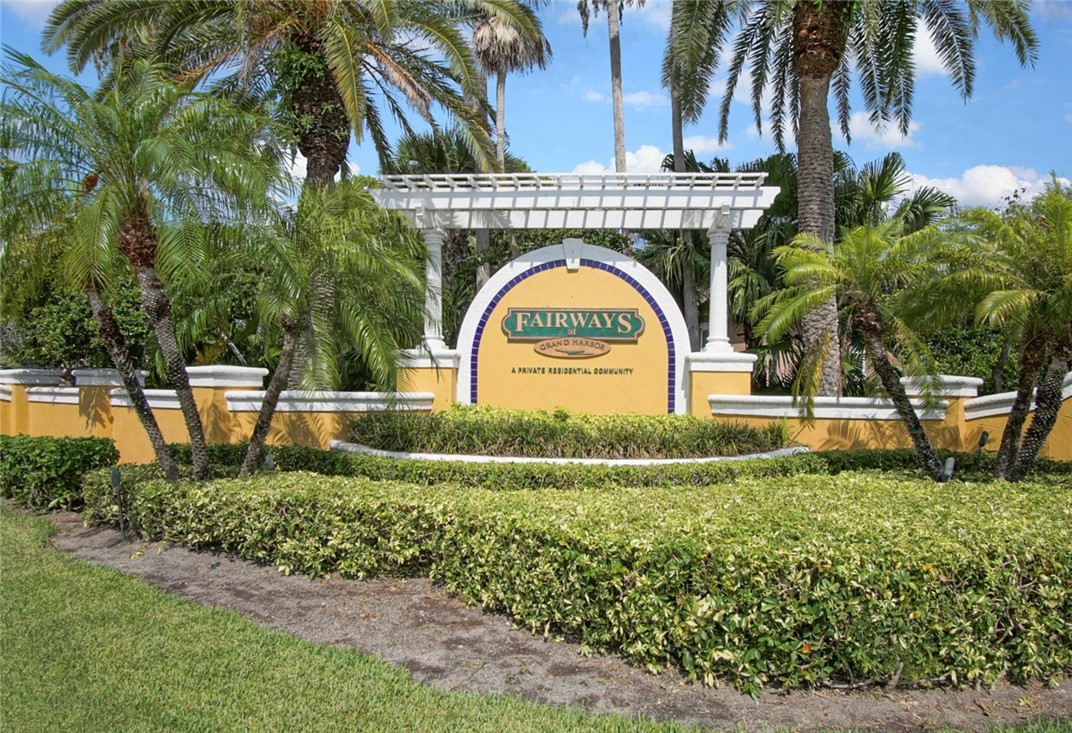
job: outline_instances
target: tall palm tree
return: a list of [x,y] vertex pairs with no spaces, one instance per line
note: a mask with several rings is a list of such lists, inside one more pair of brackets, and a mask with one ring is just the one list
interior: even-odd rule
[[587,35],[590,18],[602,9],[607,15],[612,95],[612,105],[614,126],[615,168],[618,173],[626,173],[626,148],[625,144],[620,32],[619,28],[625,6],[643,7],[645,0],[578,0],[577,6],[582,22],[583,34]]
[[[891,352],[897,354],[904,370],[910,375],[933,378],[937,367],[926,346],[903,316],[912,293],[933,279],[938,260],[933,255],[940,234],[932,228],[904,235],[902,221],[893,220],[875,225],[866,225],[843,231],[837,246],[812,234],[801,234],[788,246],[777,248],[776,254],[787,287],[759,301],[755,314],[762,317],[757,330],[775,342],[797,327],[817,304],[832,298],[841,305],[851,326],[862,335],[865,351],[887,397],[891,400],[905,427],[927,472],[936,482],[949,479],[933,450],[890,358]],[[821,353],[815,346],[806,355],[795,386],[797,395],[805,398],[805,412],[810,412],[811,399],[818,393]]]
[[311,355],[315,382],[334,385],[339,379],[338,357],[346,345],[355,346],[379,388],[394,390],[398,352],[420,339],[423,309],[423,242],[398,215],[381,210],[370,197],[366,182],[350,180],[330,188],[309,190],[301,199],[296,212],[271,235],[259,242],[255,252],[267,270],[257,299],[262,328],[270,328],[281,336],[280,354],[264,398],[240,473],[247,477],[257,468],[280,396],[289,380],[298,342],[304,337],[315,347]]
[[[433,102],[459,123],[474,156],[491,168],[491,144],[484,124],[465,99],[483,97],[472,53],[455,20],[439,4],[398,0],[203,0],[196,2],[145,2],[141,0],[66,0],[55,9],[45,29],[44,46],[53,51],[65,45],[71,69],[80,70],[97,54],[115,48],[117,39],[147,36],[148,44],[139,52],[152,54],[193,79],[209,79],[231,71],[229,85],[262,94],[272,91],[281,98],[297,148],[307,158],[307,180],[312,186],[330,183],[343,166],[352,132],[359,144],[367,131],[384,164],[390,149],[377,100],[408,130],[403,103],[431,122]],[[463,3],[519,29],[528,37],[539,36],[531,16],[522,11],[515,0],[467,0]]]
[[[85,240],[94,258],[84,264],[83,284],[100,281],[104,258],[117,250],[136,277],[143,307],[152,328],[171,384],[176,390],[193,451],[195,479],[208,478],[208,460],[203,429],[176,337],[169,296],[162,280],[194,230],[208,222],[255,216],[280,168],[280,157],[264,136],[267,120],[244,112],[221,99],[189,92],[188,88],[172,82],[160,67],[142,60],[131,63],[110,87],[93,96],[74,81],[50,73],[26,55],[10,54],[14,64],[3,80],[8,89],[3,104],[2,142],[6,153],[15,160],[32,161],[49,176],[49,189],[75,191],[70,201],[79,238]],[[59,212],[45,198],[21,197],[25,206],[41,206],[40,220],[47,221]]]
[[[972,95],[975,69],[972,49],[979,25],[988,24],[999,39],[1011,41],[1021,65],[1035,62],[1038,42],[1027,17],[1028,0],[967,0],[965,4],[919,0],[897,2],[854,0],[737,0],[731,4],[741,20],[741,30],[734,42],[720,114],[720,139],[726,140],[732,96],[747,64],[750,70],[752,104],[756,126],[763,129],[763,93],[771,90],[771,128],[780,150],[790,123],[795,131],[799,166],[799,229],[829,243],[835,235],[834,160],[828,100],[833,90],[841,132],[848,140],[850,113],[849,94],[854,66],[860,79],[860,89],[872,123],[879,127],[894,121],[904,135],[909,130],[915,75],[911,54],[918,32],[929,32],[953,81],[965,100]],[[724,16],[727,0],[696,0],[674,4],[670,38],[671,52],[681,59],[681,78],[692,82],[679,87],[687,122],[697,121],[705,106],[709,82],[725,41]],[[832,396],[840,391],[835,303],[819,303],[801,324],[808,346],[826,344],[820,392]]]
[[528,6],[522,5],[522,9],[531,16],[532,23],[540,32],[540,37],[532,38],[524,34],[515,26],[495,16],[486,17],[476,28],[473,34],[473,48],[484,72],[496,75],[495,136],[497,171],[506,172],[505,90],[507,74],[513,72],[526,72],[534,67],[545,68],[552,55],[550,44],[543,35],[539,20]]
[[[960,214],[970,238],[954,240],[961,245],[951,254],[950,273],[935,285],[918,307],[931,311],[930,318],[938,321],[960,317],[965,307],[975,307],[976,321],[1008,331],[1020,344],[1020,374],[1015,397],[996,458],[995,475],[1010,480],[1020,480],[1029,472],[1054,423],[1061,405],[1061,389],[1072,355],[1072,188],[1062,186],[1055,176],[1045,192],[1028,204],[1017,204],[1004,214],[975,208]],[[1023,431],[1034,399],[1037,406],[1029,427]]]

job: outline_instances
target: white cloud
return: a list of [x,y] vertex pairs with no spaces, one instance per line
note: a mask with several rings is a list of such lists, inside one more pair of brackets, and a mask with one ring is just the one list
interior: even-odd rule
[[686,150],[692,149],[697,155],[718,152],[726,150],[732,147],[729,143],[720,143],[717,137],[698,135],[684,137],[683,145]]
[[654,93],[647,91],[638,91],[623,94],[623,104],[640,108],[664,105],[668,103],[666,96],[660,93]]
[[[1029,199],[1042,192],[1050,179],[1049,174],[1041,175],[1033,169],[992,165],[979,165],[967,170],[958,178],[945,178],[933,179],[917,174],[912,174],[913,189],[928,186],[937,188],[955,197],[963,208],[976,206],[993,207],[1000,206],[1003,198],[1021,189],[1025,189],[1025,196]],[[1068,179],[1060,179],[1064,185],[1069,185]]]
[[59,4],[60,0],[0,0],[0,5],[25,21],[38,27],[43,27],[50,13]]
[[943,64],[933,40],[932,33],[926,23],[921,23],[917,30],[912,56],[913,61],[916,71],[917,77],[928,75],[946,75],[948,72]]
[[[626,165],[628,173],[656,173],[661,171],[662,162],[667,154],[658,147],[653,145],[642,145],[635,151],[626,151]],[[615,172],[614,159],[610,158],[605,165],[593,160],[576,165],[572,171],[577,174],[594,175]]]
[[1065,121],[1072,123],[1072,112],[1069,112],[1069,113],[1065,115]]
[[[641,90],[642,91],[623,93],[623,105],[643,109],[669,104],[664,94]],[[584,92],[584,100],[591,102],[611,103],[612,96],[602,91],[589,89]]]
[[663,30],[668,30],[670,26],[672,11],[672,0],[649,0],[646,4],[637,11],[637,14],[648,24]]
[[1062,21],[1072,16],[1072,5],[1065,0],[1038,0],[1032,7],[1032,11],[1037,13],[1048,23],[1054,23]]
[[882,130],[876,129],[872,124],[867,114],[863,112],[856,112],[851,115],[849,123],[849,129],[853,143],[860,143],[869,149],[896,149],[914,147],[918,144],[911,136],[921,128],[920,123],[914,121],[910,122],[907,136],[902,136],[895,122],[887,123]]

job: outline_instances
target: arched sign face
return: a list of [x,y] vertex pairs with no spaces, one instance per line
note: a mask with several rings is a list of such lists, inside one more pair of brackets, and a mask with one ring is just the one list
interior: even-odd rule
[[623,413],[663,414],[684,411],[682,362],[688,350],[687,331],[675,301],[653,274],[623,254],[568,239],[561,245],[546,247],[519,258],[498,272],[477,295],[463,322],[458,347],[461,354],[458,388],[458,402],[528,409],[553,409],[557,407],[594,414]]

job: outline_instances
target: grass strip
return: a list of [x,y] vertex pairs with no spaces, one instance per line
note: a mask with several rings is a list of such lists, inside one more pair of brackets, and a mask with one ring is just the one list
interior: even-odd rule
[[172,596],[112,570],[87,564],[47,547],[51,524],[39,518],[17,515],[0,506],[0,640],[0,729],[14,731],[205,731],[477,730],[528,731],[596,730],[601,731],[678,731],[681,727],[536,705],[508,697],[445,693],[413,683],[406,674],[364,654],[335,647],[322,647],[257,626],[232,612],[205,608]]

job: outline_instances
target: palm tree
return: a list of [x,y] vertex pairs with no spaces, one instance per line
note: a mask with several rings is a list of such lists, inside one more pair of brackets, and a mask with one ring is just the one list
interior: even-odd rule
[[[440,105],[459,125],[474,156],[491,169],[491,144],[482,118],[465,99],[483,98],[473,56],[454,19],[439,4],[396,0],[206,0],[195,3],[98,0],[66,0],[53,11],[45,30],[44,45],[53,52],[66,44],[71,68],[80,71],[95,55],[115,48],[118,39],[148,37],[147,48],[139,49],[171,64],[189,79],[202,80],[233,72],[226,80],[231,87],[280,97],[297,148],[307,159],[307,181],[312,185],[328,185],[343,167],[352,132],[359,144],[367,131],[384,165],[390,149],[377,100],[409,131],[402,101],[431,123],[433,103]],[[463,4],[518,28],[527,38],[539,36],[531,15],[522,11],[515,0],[469,0]]]
[[[955,318],[974,303],[976,322],[1006,330],[1020,345],[1020,373],[1015,398],[1002,438],[994,470],[998,477],[1016,481],[1027,475],[1052,428],[1061,405],[1062,382],[1069,369],[1069,360],[1072,355],[1072,188],[1065,187],[1054,177],[1046,191],[1028,204],[1016,204],[1003,214],[981,209],[968,210],[960,215],[970,237],[960,240],[949,265],[950,273],[930,291],[930,297],[919,306],[932,310],[936,320]],[[1034,399],[1037,409],[1025,434],[1024,427]]]
[[[948,480],[941,463],[934,453],[889,356],[896,352],[905,371],[912,376],[934,377],[937,368],[924,342],[915,333],[903,316],[906,301],[911,302],[913,292],[931,280],[937,267],[933,253],[939,233],[933,228],[904,235],[902,221],[893,220],[874,225],[869,224],[843,231],[837,246],[812,234],[800,234],[789,246],[779,247],[775,252],[787,287],[759,301],[755,314],[761,318],[757,332],[776,342],[796,328],[817,304],[831,299],[840,304],[852,328],[861,334],[865,351],[885,393],[900,416],[929,475],[938,482]],[[805,398],[805,413],[809,415],[812,398],[819,392],[822,345],[814,345],[806,354],[795,385],[796,394]]]
[[302,198],[295,213],[255,249],[267,272],[257,300],[262,329],[271,329],[281,337],[280,353],[259,412],[240,474],[247,477],[257,468],[280,396],[291,375],[297,344],[304,339],[310,345],[313,379],[319,384],[336,384],[339,378],[339,354],[348,346],[355,346],[379,388],[394,389],[398,352],[420,339],[423,308],[423,242],[398,215],[383,211],[373,202],[365,181],[350,180],[330,188],[309,190]]
[[[750,69],[753,113],[757,127],[763,129],[763,93],[772,90],[771,125],[776,143],[783,150],[786,130],[791,122],[796,135],[799,170],[799,219],[801,231],[817,236],[817,241],[832,242],[835,232],[834,160],[828,99],[833,89],[841,132],[849,139],[851,77],[854,65],[871,122],[880,127],[894,120],[903,134],[908,134],[916,72],[910,58],[918,31],[930,32],[942,60],[963,98],[971,98],[974,79],[973,43],[980,23],[990,25],[999,39],[1011,41],[1022,66],[1035,62],[1037,39],[1029,24],[1026,1],[984,2],[969,0],[963,8],[951,2],[852,2],[845,0],[737,0],[733,5],[741,20],[742,27],[734,43],[720,115],[720,139],[727,139],[729,114],[734,91],[747,64]],[[679,87],[686,122],[696,122],[705,107],[708,86],[725,39],[725,0],[674,3],[669,51],[681,60],[680,78],[692,81]],[[823,302],[803,320],[802,331],[810,350],[820,342],[829,347],[823,358],[821,394],[836,395],[841,391],[835,303]]]
[[[115,250],[91,236],[93,209],[84,205],[84,187],[57,186],[56,171],[48,161],[34,160],[17,161],[5,159],[1,190],[6,204],[2,227],[4,246],[0,259],[0,306],[6,314],[13,315],[49,285],[61,282],[84,295],[94,319],[98,336],[132,400],[132,406],[144,428],[166,478],[175,482],[179,477],[179,472],[154,415],[149,406],[136,371],[135,361],[111,304],[122,264]],[[9,140],[6,129],[0,127],[0,150],[9,151]],[[17,119],[17,115],[9,114],[7,99],[0,106],[4,119]]]
[[601,8],[607,15],[610,61],[615,150],[615,168],[618,173],[626,173],[626,150],[624,134],[624,117],[622,83],[621,50],[619,26],[625,7],[629,6],[642,7],[646,0],[578,0],[577,6],[582,22],[583,34],[587,35],[590,17],[598,14]]
[[[13,159],[33,162],[47,175],[50,189],[73,191],[74,225],[94,260],[87,262],[80,283],[90,285],[91,305],[103,272],[101,262],[117,250],[137,279],[142,303],[165,365],[167,378],[176,390],[192,446],[195,479],[208,478],[208,460],[203,429],[175,333],[169,296],[159,273],[166,273],[175,260],[168,257],[183,247],[195,230],[208,222],[251,215],[253,204],[266,201],[266,187],[276,180],[281,160],[263,136],[267,120],[245,113],[225,101],[190,91],[170,80],[159,66],[137,60],[115,77],[115,83],[94,96],[73,81],[52,74],[27,56],[11,53],[15,68],[6,74],[2,140],[4,148]],[[25,195],[20,198],[27,207],[42,206],[39,219],[45,221],[58,213],[47,200]],[[120,358],[115,366],[127,370]]]
[[498,172],[506,172],[505,89],[507,74],[511,72],[526,72],[534,67],[545,68],[551,57],[551,46],[542,34],[539,21],[528,6],[521,5],[522,10],[531,16],[532,24],[541,31],[539,37],[533,38],[525,35],[515,26],[495,16],[486,17],[476,28],[473,35],[473,47],[480,65],[485,72],[496,76],[496,93],[495,116],[496,136],[495,140],[497,168]]

